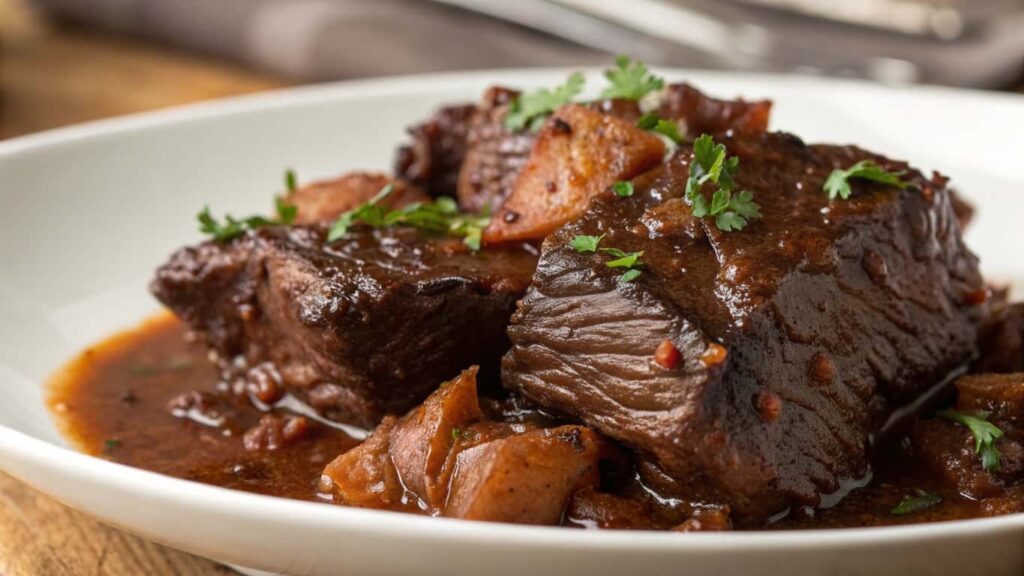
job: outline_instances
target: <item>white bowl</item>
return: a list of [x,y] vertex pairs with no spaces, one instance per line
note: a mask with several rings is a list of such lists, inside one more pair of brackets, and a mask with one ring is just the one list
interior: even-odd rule
[[[77,126],[0,143],[0,468],[70,505],[128,531],[192,553],[257,569],[302,574],[617,574],[925,574],[1024,574],[1024,515],[901,527],[790,532],[677,533],[603,532],[465,522],[313,504],[235,492],[145,472],[76,453],[61,439],[43,404],[41,382],[71,354],[118,329],[128,327],[159,308],[145,289],[152,270],[176,247],[199,239],[193,216],[204,204],[237,214],[266,210],[287,166],[296,169],[302,181],[359,168],[387,168],[404,129],[442,103],[473,99],[491,83],[530,87],[560,83],[568,72],[545,70],[426,76],[310,87]],[[774,126],[816,141],[853,143],[945,172],[979,210],[968,237],[992,279],[1024,278],[1024,260],[1018,255],[1024,235],[1024,97],[939,89],[891,89],[854,82],[806,78],[665,71],[671,79],[688,79],[716,95],[775,99]]]

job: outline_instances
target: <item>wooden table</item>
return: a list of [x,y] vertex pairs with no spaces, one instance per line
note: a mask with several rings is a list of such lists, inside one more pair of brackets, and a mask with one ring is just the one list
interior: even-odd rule
[[[0,0],[0,139],[74,123],[196,101],[275,88],[285,85],[284,81],[228,65],[200,55],[173,50],[147,42],[45,22],[31,14],[19,0]],[[225,575],[235,573],[212,562],[142,540],[112,528],[64,506],[0,472],[0,576],[184,575],[189,576]]]
[[[218,97],[277,88],[287,84],[283,80],[252,72],[197,54],[178,51],[144,41],[45,22],[31,14],[19,0],[0,0],[0,139],[74,123]],[[64,506],[0,472],[0,576],[152,575],[175,574],[200,576],[233,573],[217,564],[139,539],[109,527]]]

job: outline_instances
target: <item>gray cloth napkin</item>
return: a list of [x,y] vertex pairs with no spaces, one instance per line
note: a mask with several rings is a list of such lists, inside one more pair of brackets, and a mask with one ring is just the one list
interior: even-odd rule
[[450,70],[522,66],[553,66],[608,62],[610,56],[543,34],[453,8],[415,0],[33,0],[37,6],[56,15],[97,24],[236,59],[269,70],[302,79],[333,79]]

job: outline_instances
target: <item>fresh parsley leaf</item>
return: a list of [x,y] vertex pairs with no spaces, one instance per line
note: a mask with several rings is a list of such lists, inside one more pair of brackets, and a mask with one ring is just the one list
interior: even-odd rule
[[[207,205],[197,215],[200,233],[211,235],[216,242],[225,242],[242,235],[247,231],[266,226],[283,225],[291,225],[297,216],[298,207],[288,203],[283,197],[275,197],[276,219],[269,219],[262,216],[252,216],[239,220],[227,214],[222,222],[213,217]],[[294,186],[294,173],[288,169],[285,179],[288,186]]]
[[247,231],[266,226],[280,224],[281,222],[273,221],[261,216],[253,216],[240,220],[236,219],[229,215],[225,215],[223,224],[212,216],[208,206],[204,206],[203,210],[196,216],[200,225],[199,229],[201,233],[211,235],[218,242],[225,242],[242,235]]
[[837,198],[848,199],[852,193],[851,186],[849,180],[856,178],[875,182],[903,189],[907,185],[900,179],[906,171],[894,172],[886,171],[871,160],[861,160],[846,170],[838,169],[833,170],[826,180],[823,187],[830,200]]
[[582,253],[595,252],[598,248],[599,243],[604,237],[604,235],[598,236],[578,235],[572,239],[571,246],[577,251]]
[[[753,201],[753,193],[749,191],[732,192],[735,185],[733,176],[738,169],[739,161],[738,157],[728,157],[726,147],[722,144],[716,144],[710,135],[703,134],[694,141],[693,154],[686,186],[685,196],[691,207],[692,214],[699,218],[714,216],[716,227],[723,231],[728,232],[744,228],[750,219],[761,218],[760,206]],[[702,192],[702,187],[708,183],[715,185],[710,203]]]
[[530,93],[522,94],[511,103],[504,120],[505,127],[510,131],[517,132],[528,128],[532,131],[539,129],[547,116],[561,106],[569,103],[582,91],[585,84],[585,78],[582,73],[576,72],[569,76],[566,83],[551,90],[544,89]]
[[629,270],[620,276],[620,282],[630,282],[640,276],[642,272],[638,269],[633,268]]
[[941,502],[942,498],[938,495],[921,490],[916,490],[914,495],[907,496],[895,507],[891,511],[891,515],[900,516],[910,514],[935,505]]
[[431,202],[415,202],[397,209],[391,209],[379,203],[394,191],[394,186],[389,184],[367,202],[339,216],[328,232],[327,241],[332,242],[343,237],[354,223],[359,222],[375,228],[382,228],[394,226],[407,226],[463,238],[463,243],[473,251],[480,250],[482,243],[482,233],[491,220],[489,210],[479,214],[461,214],[455,201],[448,197],[440,197]]
[[645,114],[637,121],[636,126],[641,129],[654,132],[667,138],[677,145],[684,140],[679,132],[678,124],[674,121],[663,119],[656,113],[650,112]]
[[616,67],[606,71],[605,76],[611,85],[600,94],[604,98],[613,98],[633,100],[639,100],[649,93],[663,88],[665,83],[662,78],[650,74],[646,65],[639,61],[632,61],[628,56],[620,55],[616,58]]
[[111,438],[104,441],[104,452],[109,453],[119,448],[122,444],[121,440],[115,438]]
[[611,187],[616,196],[621,197],[631,197],[634,193],[634,186],[632,182],[628,181],[619,181],[614,183]]
[[453,441],[458,441],[461,435],[461,429],[457,427],[453,427],[451,430],[451,436]]
[[283,197],[275,197],[275,204],[278,217],[278,223],[285,225],[291,225],[297,216],[298,212],[298,207],[288,203]]
[[606,262],[606,266],[612,268],[631,268],[635,266],[641,266],[644,264],[638,260],[643,255],[643,251],[627,253],[615,248],[600,248],[601,251],[611,254],[616,259]]
[[590,253],[599,252],[607,254],[613,258],[604,264],[610,268],[628,268],[626,272],[619,277],[621,282],[630,282],[640,275],[642,271],[635,269],[645,264],[639,258],[643,255],[643,251],[633,252],[626,252],[620,249],[611,247],[598,247],[605,235],[598,236],[578,235],[571,240],[571,246],[580,253]]
[[986,420],[987,414],[981,413],[971,415],[953,410],[944,410],[936,413],[938,417],[958,423],[967,427],[975,438],[975,453],[981,456],[983,471],[994,471],[999,469],[999,460],[1000,454],[994,443],[1003,436],[1003,432],[997,427]]
[[[385,186],[373,197],[365,203],[341,214],[329,230],[327,238],[327,242],[332,242],[343,237],[355,222],[361,221],[373,227],[382,227],[387,224],[386,219],[388,209],[377,204],[394,191],[394,185],[389,183]],[[409,206],[419,204],[415,203]]]
[[287,169],[285,173],[285,183],[286,189],[289,193],[294,191],[298,188],[297,179],[295,172],[291,169]]

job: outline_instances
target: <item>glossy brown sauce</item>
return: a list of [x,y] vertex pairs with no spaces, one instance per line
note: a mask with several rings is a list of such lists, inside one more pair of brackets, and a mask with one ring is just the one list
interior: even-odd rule
[[[169,315],[163,315],[87,349],[60,371],[51,383],[49,404],[66,436],[84,452],[116,462],[180,478],[233,489],[303,500],[322,501],[316,488],[325,464],[360,442],[341,430],[310,420],[308,432],[300,439],[275,450],[250,450],[245,447],[242,435],[266,415],[245,397],[219,391],[221,414],[229,424],[216,427],[170,414],[168,403],[182,394],[194,391],[218,392],[218,376],[203,344],[189,342],[182,324]],[[876,460],[872,481],[849,492],[836,506],[811,512],[795,511],[771,525],[770,529],[798,529],[874,526],[962,519],[982,516],[979,504],[952,492],[924,471],[916,468],[897,442]],[[942,496],[942,503],[911,514],[896,516],[890,512],[903,498],[921,489]]]
[[123,333],[82,352],[52,382],[49,402],[67,437],[84,452],[120,463],[184,479],[250,492],[306,500],[318,500],[316,487],[324,466],[339,454],[360,443],[342,432],[311,421],[309,432],[300,440],[274,451],[245,449],[241,435],[256,424],[263,414],[245,398],[221,393],[227,404],[223,414],[233,425],[220,429],[171,415],[167,404],[181,394],[197,390],[215,392],[219,378],[203,344],[186,342],[186,329],[168,314],[147,322],[137,329]]

